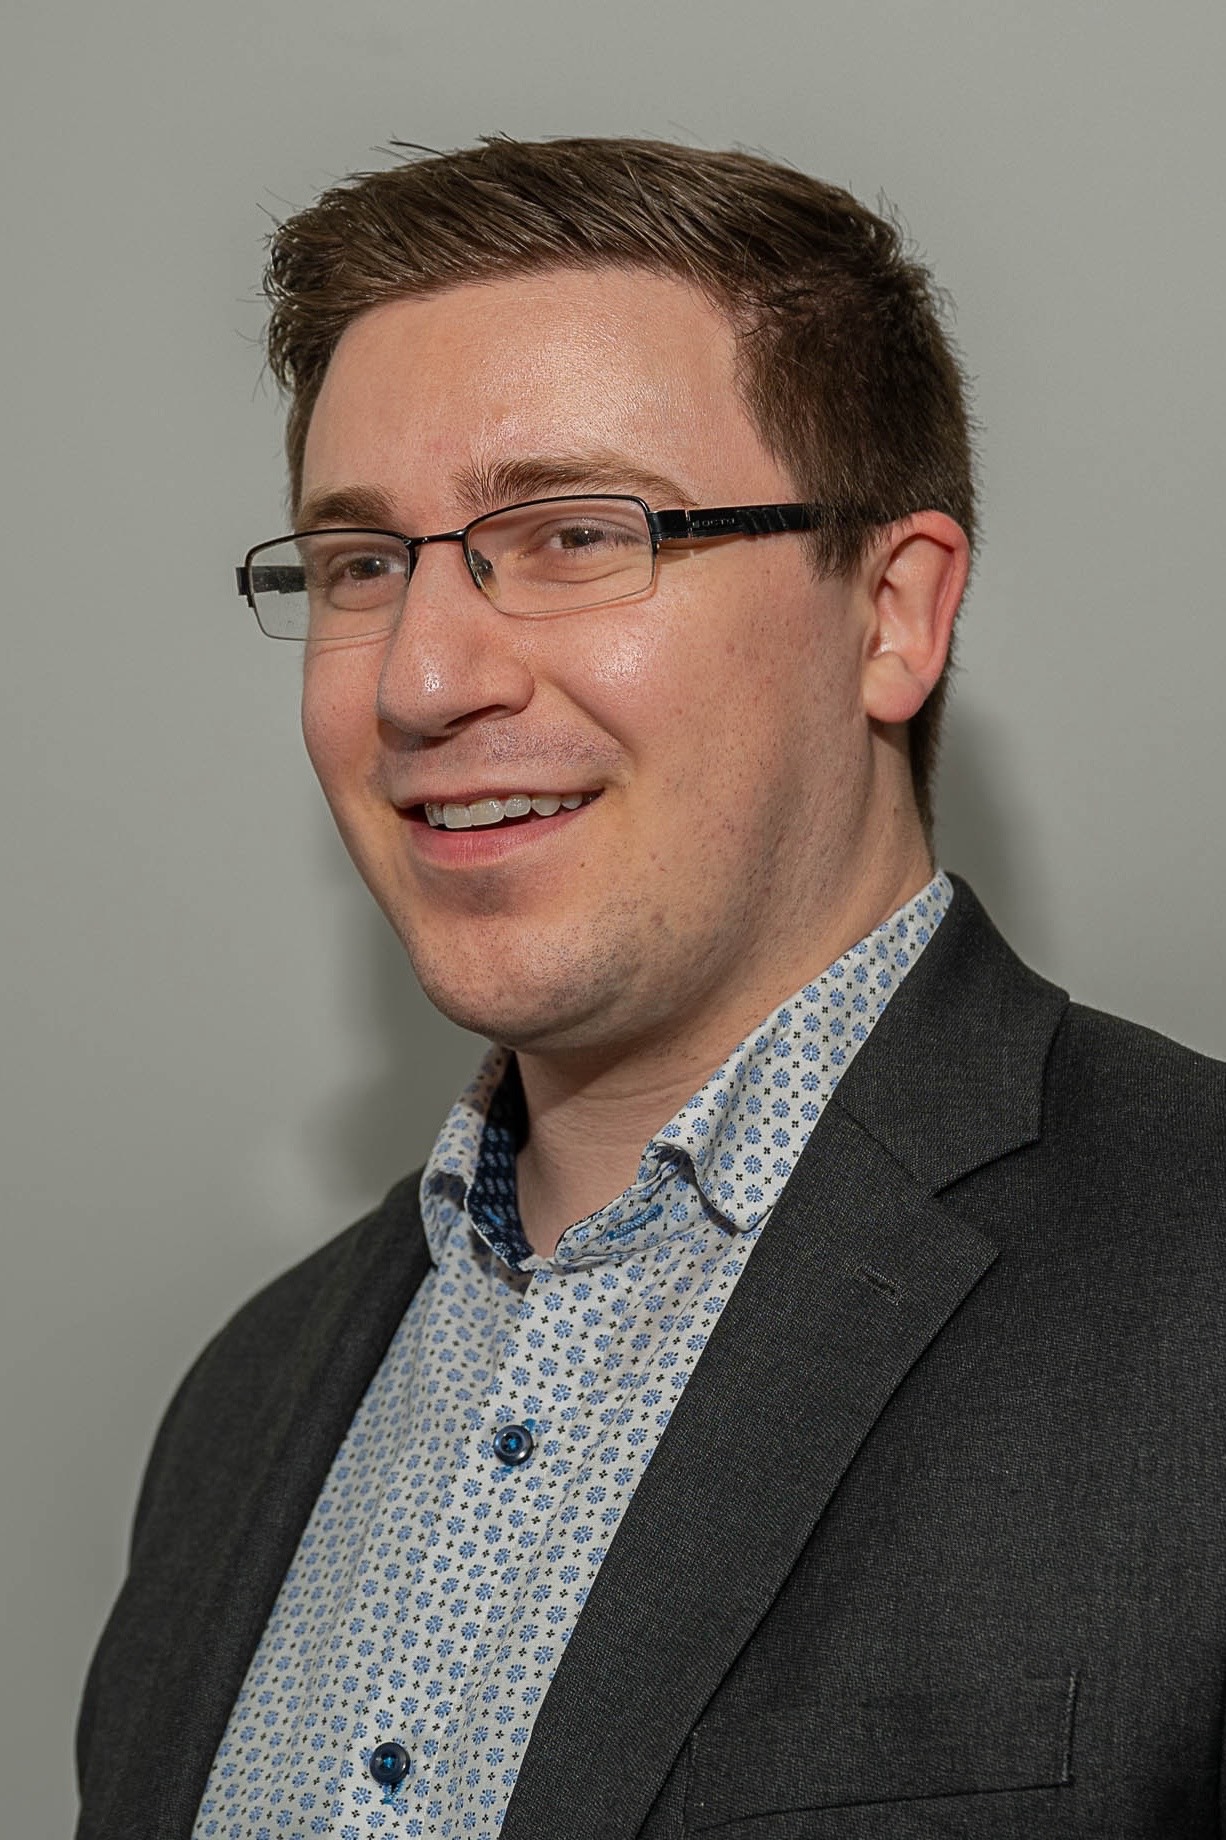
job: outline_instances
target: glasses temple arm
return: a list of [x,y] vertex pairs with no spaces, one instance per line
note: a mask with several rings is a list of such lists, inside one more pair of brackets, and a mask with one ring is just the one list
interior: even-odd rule
[[649,527],[656,542],[695,540],[736,535],[752,535],[810,531],[837,521],[880,521],[857,509],[813,503],[783,504],[648,512]]

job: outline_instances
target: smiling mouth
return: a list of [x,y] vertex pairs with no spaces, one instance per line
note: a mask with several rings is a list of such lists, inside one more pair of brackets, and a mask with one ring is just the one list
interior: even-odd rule
[[461,830],[527,822],[555,816],[560,810],[573,811],[591,802],[600,795],[595,792],[572,792],[567,794],[541,793],[520,793],[501,798],[487,797],[464,803],[455,802],[439,803],[428,801],[414,808],[433,829]]

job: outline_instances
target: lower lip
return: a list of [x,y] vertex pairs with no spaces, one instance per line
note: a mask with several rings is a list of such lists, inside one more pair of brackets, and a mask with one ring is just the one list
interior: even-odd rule
[[548,843],[591,809],[594,800],[572,810],[562,809],[551,817],[535,817],[519,821],[503,821],[496,825],[453,830],[431,826],[422,815],[406,813],[401,815],[409,830],[413,850],[423,860],[433,865],[458,868],[478,867],[497,863]]

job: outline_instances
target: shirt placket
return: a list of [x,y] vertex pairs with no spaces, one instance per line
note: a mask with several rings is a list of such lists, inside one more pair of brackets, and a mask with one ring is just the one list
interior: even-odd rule
[[[478,1776],[496,1775],[507,1709],[487,1684],[492,1662],[500,1655],[533,1540],[528,1525],[535,1515],[547,1526],[554,1514],[545,1443],[550,1421],[539,1414],[545,1379],[539,1365],[545,1338],[538,1321],[539,1291],[548,1287],[550,1274],[540,1273],[520,1299],[512,1324],[497,1329],[481,1398],[464,1409],[465,1427],[450,1439],[452,1456],[436,1470],[437,1481],[418,1545],[424,1549],[398,1594],[388,1642],[352,1736],[350,1754],[363,1778],[351,1783],[350,1816],[372,1832],[392,1822],[399,1833],[430,1835],[451,1831],[453,1807]],[[393,1794],[376,1790],[361,1760],[374,1743],[400,1741],[410,1755],[410,1771]],[[525,1428],[532,1440],[531,1454],[523,1463],[508,1462],[495,1452],[495,1435],[513,1424]],[[432,1586],[429,1609],[422,1600],[426,1585]],[[422,1426],[432,1442],[439,1427]],[[469,1362],[480,1362],[480,1350],[472,1348]],[[384,1579],[384,1602],[392,1596]]]

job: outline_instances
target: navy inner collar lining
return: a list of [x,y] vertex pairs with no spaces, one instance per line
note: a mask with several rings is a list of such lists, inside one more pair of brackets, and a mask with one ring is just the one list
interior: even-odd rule
[[534,1253],[523,1229],[518,1204],[516,1157],[528,1138],[527,1110],[516,1057],[512,1055],[491,1100],[482,1135],[475,1173],[468,1192],[467,1211],[494,1253],[516,1270]]

